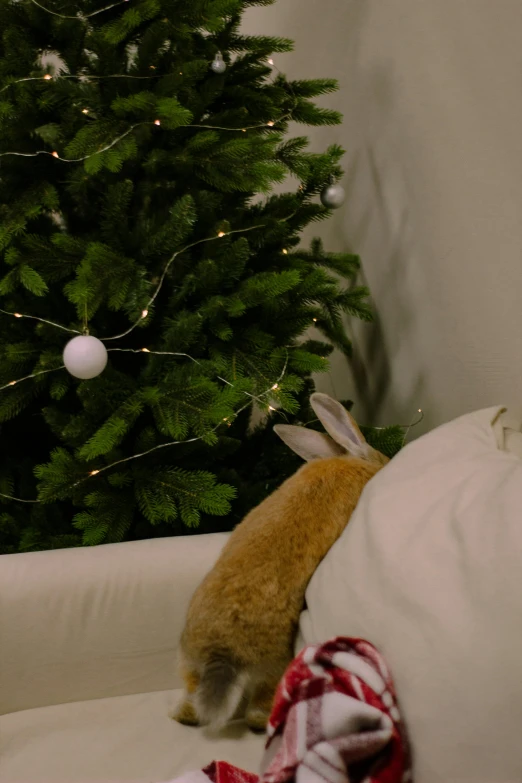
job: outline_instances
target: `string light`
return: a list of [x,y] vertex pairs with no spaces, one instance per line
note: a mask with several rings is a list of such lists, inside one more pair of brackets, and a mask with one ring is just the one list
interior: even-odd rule
[[[99,338],[103,341],[107,341],[121,338],[131,333],[141,322],[148,315],[150,307],[157,297],[161,289],[169,269],[176,257],[182,253],[200,244],[212,241],[216,239],[216,234],[188,244],[173,253],[165,266],[156,288],[136,322],[123,332],[119,334],[104,338]],[[28,318],[54,327],[73,334],[83,334],[83,332],[46,319],[16,312],[7,311],[0,308],[0,313],[18,318]],[[264,227],[265,224],[259,224],[243,229],[236,229],[220,233],[224,235],[231,235],[241,233],[246,233]],[[140,349],[146,352],[149,349]]]
[[[153,122],[144,122],[136,123],[131,126],[123,133],[108,144],[92,153],[78,158],[61,158],[57,152],[50,152],[46,150],[39,150],[33,153],[23,153],[15,151],[11,151],[0,153],[0,157],[14,156],[25,157],[36,157],[40,155],[51,155],[66,163],[76,163],[83,162],[92,158],[109,150],[131,133],[138,127],[153,124],[158,124],[158,120]],[[215,129],[230,132],[234,132],[258,129],[266,126],[273,127],[275,124],[274,120],[261,125],[253,125],[246,128],[236,128],[206,124],[189,124],[177,126],[181,128]],[[291,117],[291,113],[287,113],[277,120],[280,122]],[[302,186],[299,187],[302,191]]]
[[[75,163],[82,162],[109,150],[130,133],[137,127],[149,123],[144,122],[134,124],[126,131],[106,146],[88,155],[75,159],[61,158],[56,151],[51,153],[45,150],[40,150],[33,153],[8,152],[0,153],[0,157],[9,156],[34,157],[47,154],[67,163]],[[270,120],[266,123],[239,128],[202,124],[191,124],[178,126],[188,128],[211,129],[233,132],[252,130],[261,128],[265,126],[274,127],[275,121]],[[61,74],[58,79],[78,79],[87,81],[94,80],[116,78],[147,79],[151,76],[137,76],[129,74],[113,74],[105,76],[89,75],[88,79],[84,74],[79,75],[70,74]],[[59,14],[43,6],[35,0],[31,0],[35,5],[56,16],[67,19],[80,19],[84,20],[129,1],[127,0],[120,0],[120,2],[113,3],[87,15],[81,16],[71,16]],[[46,74],[42,77],[26,77],[17,80],[0,89],[0,93],[16,83],[43,79],[49,81],[53,79],[52,74]],[[292,109],[277,120],[279,122],[292,118]],[[155,125],[161,125],[160,120],[154,120]],[[151,65],[150,69],[155,70],[157,66]],[[294,95],[295,103],[294,109],[297,104],[297,100]],[[160,75],[152,77],[160,79]],[[304,190],[301,184],[299,190]],[[83,111],[88,114],[88,109]],[[269,62],[273,64],[271,57]]]
[[70,333],[79,334],[83,334],[78,330],[66,327],[58,323],[50,321],[49,320],[34,316],[20,313],[16,312],[6,311],[0,308],[0,313],[7,315],[13,316],[17,318],[25,318],[37,321],[63,330]]
[[278,388],[278,384],[276,383],[271,387],[272,389],[273,390],[279,389]]
[[269,65],[273,66],[274,64],[274,60],[272,58],[268,58],[267,62],[268,62]]
[[[169,269],[174,260],[182,253],[198,245],[215,240],[219,235],[214,235],[191,243],[174,252],[165,266],[156,288],[149,300],[146,306],[147,311],[149,309],[157,297],[161,289]],[[104,338],[100,338],[102,341],[106,341],[118,339],[128,335],[134,330],[143,319],[141,314],[137,321],[126,330],[119,334]],[[265,224],[259,224],[248,228],[231,230],[222,234],[227,236],[239,233],[242,234],[265,227]]]
[[[203,436],[196,436],[190,439],[173,441],[164,444],[160,444],[146,451],[123,458],[101,468],[94,474],[91,472],[84,478],[79,480],[72,486],[76,486],[86,480],[92,475],[104,472],[118,465],[146,456],[155,451],[175,445],[191,443],[197,442],[203,439]],[[289,356],[287,355],[283,368],[280,375],[277,380],[280,383],[286,373],[288,364]],[[251,404],[249,402],[236,411],[235,416],[239,415],[242,412]],[[261,397],[266,396],[270,390],[268,390],[259,395]],[[222,425],[219,424],[210,431],[214,432]],[[226,422],[229,427],[231,422]],[[16,501],[17,498],[10,498]],[[31,501],[35,503],[40,501]]]
[[286,248],[282,250],[282,253],[285,255],[289,254],[288,253],[288,251]]
[[226,235],[225,232],[221,231],[220,231],[217,236],[219,237],[217,238],[221,238],[225,236]]
[[120,141],[132,132],[137,126],[150,124],[145,122],[141,122],[133,125],[118,137],[104,147],[92,153],[75,159],[63,158],[59,156],[58,152],[54,151],[51,153],[44,150],[37,151],[33,153],[8,152],[0,153],[0,157],[10,156],[31,157],[36,157],[40,155],[51,155],[63,162],[68,163],[76,163],[85,161],[93,157],[109,150],[113,147]]
[[17,384],[29,379],[31,379],[41,375],[52,373],[65,368],[65,364],[58,367],[45,370],[38,371],[18,379],[11,381],[0,387],[0,391],[16,385]]
[[64,19],[70,19],[84,22],[88,19],[99,14],[118,6],[129,1],[127,0],[120,0],[116,2],[99,9],[88,14],[66,15],[58,13],[42,5],[36,0],[31,0],[32,3],[41,9],[54,16]]
[[131,74],[119,74],[99,75],[89,74],[88,78],[85,74],[60,74],[57,78],[49,74],[43,76],[33,77],[26,77],[14,80],[0,89],[0,94],[12,86],[22,82],[41,81],[76,79],[80,81],[85,82],[113,79],[119,79],[121,78],[137,80],[149,79],[153,78],[158,79],[162,77],[159,75],[140,76]]
[[417,411],[420,415],[417,421],[415,421],[415,413],[409,425],[398,425],[405,428],[405,432],[403,440],[403,446],[405,445],[410,431],[412,427],[416,426],[421,423],[424,417],[424,413],[420,407]]
[[314,323],[316,323],[318,319],[314,317],[313,319],[312,319]]
[[269,405],[268,408],[269,411],[274,411],[276,410],[273,406]]
[[[109,348],[108,352],[148,353],[154,355],[180,357],[188,359],[199,366],[202,366],[201,362],[193,357],[189,354],[183,352],[161,351],[152,351],[146,348],[137,349],[127,348]],[[216,378],[233,389],[235,385],[220,375],[216,375]],[[246,391],[242,393],[258,403],[262,402],[259,396],[257,396]],[[279,388],[277,382],[271,389]],[[268,390],[260,396],[265,396],[269,390]]]
[[89,113],[89,109],[85,108],[81,110],[83,114],[87,114]]
[[[202,440],[204,436],[196,436],[190,439],[173,441],[158,445],[147,450],[113,462],[99,469],[92,470],[84,477],[75,482],[71,487],[75,487],[86,480],[110,469],[120,464],[144,457],[151,453],[161,449],[176,445],[198,442]],[[36,503],[41,503],[39,499],[31,500],[27,500],[8,495],[0,492],[0,496],[17,502]],[[287,354],[284,365],[276,382],[280,383],[286,374],[289,358],[288,352]],[[235,416],[246,410],[250,404],[250,401],[236,411]],[[269,389],[253,399],[259,400],[270,392],[271,389]],[[141,350],[127,349],[109,349],[123,351],[130,350],[137,353]],[[215,432],[222,424],[219,424],[210,431]],[[191,360],[199,364],[198,361],[189,356]],[[149,352],[161,354],[169,352]],[[175,355],[188,356],[187,354],[173,354]],[[227,381],[228,385],[233,386],[235,385]],[[55,369],[65,369],[63,366]],[[51,372],[54,370],[49,370],[41,372]],[[229,427],[231,422],[226,422]],[[250,398],[254,395],[248,395]]]

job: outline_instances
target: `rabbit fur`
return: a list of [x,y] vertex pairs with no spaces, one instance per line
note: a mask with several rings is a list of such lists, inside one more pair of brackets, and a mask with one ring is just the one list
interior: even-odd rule
[[247,725],[254,731],[264,731],[277,685],[294,655],[293,646],[306,588],[317,566],[345,528],[367,482],[388,462],[388,458],[368,445],[354,420],[341,404],[324,394],[316,393],[311,396],[311,405],[329,435],[301,427],[279,424],[273,428],[288,446],[308,462],[247,515],[231,534],[216,564],[197,589],[190,603],[180,646],[180,669],[185,685],[183,700],[170,717],[189,725],[209,724],[213,728],[220,728],[244,706]]

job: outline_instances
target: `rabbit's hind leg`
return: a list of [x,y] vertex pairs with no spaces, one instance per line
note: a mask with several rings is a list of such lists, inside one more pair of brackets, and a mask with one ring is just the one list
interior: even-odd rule
[[245,720],[250,730],[256,733],[261,733],[265,731],[272,710],[275,693],[280,680],[284,673],[289,662],[286,660],[275,663],[264,671],[263,675],[258,678],[252,691],[246,712]]
[[193,697],[199,686],[200,680],[199,673],[192,669],[183,669],[182,674],[185,684],[185,692],[180,703],[173,711],[169,713],[169,717],[184,725],[193,726],[199,726],[200,722],[194,704]]

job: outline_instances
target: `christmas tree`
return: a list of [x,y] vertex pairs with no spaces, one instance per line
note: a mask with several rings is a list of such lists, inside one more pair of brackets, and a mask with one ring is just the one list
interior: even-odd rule
[[[272,54],[291,50],[288,39],[242,35],[239,24],[245,8],[268,0],[120,0],[103,7],[99,0],[0,0],[0,552],[118,541],[125,538],[227,528],[293,469],[292,461],[275,460],[254,476],[258,444],[273,448],[273,421],[303,419],[312,373],[326,371],[332,346],[351,351],[342,316],[370,317],[367,290],[354,284],[360,260],[351,254],[327,253],[318,240],[303,250],[299,234],[308,223],[328,218],[339,194],[341,148],[334,144],[322,153],[309,152],[305,136],[287,137],[289,122],[324,126],[341,122],[339,113],[319,107],[311,99],[337,89],[334,79],[290,81],[273,68]],[[251,439],[247,433],[253,406],[266,417]],[[309,326],[315,325],[325,339],[302,341]]]

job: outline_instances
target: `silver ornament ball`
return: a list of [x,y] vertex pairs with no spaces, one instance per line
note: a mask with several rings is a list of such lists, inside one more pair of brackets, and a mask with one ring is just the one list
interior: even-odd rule
[[215,73],[220,74],[224,73],[227,67],[226,63],[223,58],[222,54],[219,51],[215,56],[215,58],[211,64],[211,68]]
[[107,363],[107,351],[104,345],[98,338],[88,335],[80,335],[71,339],[66,345],[63,354],[63,361],[66,368],[71,375],[82,380],[94,378],[102,373]]
[[343,205],[345,198],[345,192],[342,186],[335,184],[331,184],[322,191],[320,198],[324,207],[336,209]]

